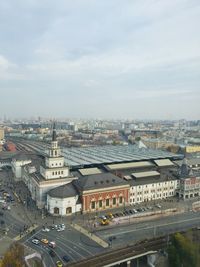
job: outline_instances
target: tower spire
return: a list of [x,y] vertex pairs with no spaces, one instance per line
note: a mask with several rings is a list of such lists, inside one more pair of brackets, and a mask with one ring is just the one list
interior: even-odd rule
[[57,141],[56,134],[56,124],[54,120],[53,127],[53,132],[52,137],[52,141]]

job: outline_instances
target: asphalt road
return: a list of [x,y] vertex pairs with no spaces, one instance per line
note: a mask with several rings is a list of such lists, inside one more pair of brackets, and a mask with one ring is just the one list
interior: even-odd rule
[[146,238],[150,238],[162,235],[166,235],[173,232],[178,231],[185,230],[194,227],[200,226],[200,212],[190,212],[167,217],[162,218],[149,221],[117,226],[110,229],[104,229],[102,228],[96,232],[97,235],[106,241],[108,241],[111,236],[115,236],[117,238],[112,241],[112,247],[117,247],[128,244],[133,243]]
[[[4,210],[1,208],[5,205],[3,203],[0,203],[0,210],[2,214],[1,216],[0,214],[0,236],[4,235],[3,234],[3,230],[5,229],[9,229],[7,233],[7,235],[11,238],[13,238],[17,236],[24,228],[25,223],[24,220],[23,216],[15,216],[18,211],[18,207],[19,205],[12,191],[12,186],[11,171],[1,171],[0,174],[0,181],[1,185],[0,186],[0,190],[4,190],[11,195],[14,200],[16,201],[12,202],[7,202],[6,205],[10,206],[10,210]],[[3,196],[3,191],[1,191],[0,194],[1,199],[3,199],[4,195]]]
[[[104,251],[104,249],[97,244],[68,225],[66,225],[66,229],[60,233],[55,230],[51,230],[50,232],[43,232],[40,228],[34,235],[27,237],[23,240],[24,244],[30,247],[43,254],[44,260],[48,267],[55,266],[55,262],[59,260],[64,263],[62,258],[65,254],[70,258],[70,262],[74,262],[90,257],[94,256],[94,255]],[[49,241],[56,241],[56,248],[52,249],[55,251],[56,255],[54,258],[49,255],[49,250],[48,246],[41,243],[38,245],[34,245],[31,241],[35,236],[40,240],[45,237]]]

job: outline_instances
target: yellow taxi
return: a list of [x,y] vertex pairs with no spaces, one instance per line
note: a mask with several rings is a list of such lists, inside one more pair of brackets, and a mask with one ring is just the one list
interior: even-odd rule
[[62,267],[63,266],[61,262],[59,261],[57,261],[56,264],[57,267]]
[[41,239],[41,242],[45,244],[48,244],[48,240],[46,239]]

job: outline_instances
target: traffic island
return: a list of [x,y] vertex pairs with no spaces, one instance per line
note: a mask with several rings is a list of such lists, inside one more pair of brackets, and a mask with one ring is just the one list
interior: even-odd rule
[[90,232],[86,229],[76,224],[71,224],[72,227],[76,230],[83,234],[98,244],[104,248],[108,248],[109,247],[108,243],[107,243],[103,240],[94,234]]

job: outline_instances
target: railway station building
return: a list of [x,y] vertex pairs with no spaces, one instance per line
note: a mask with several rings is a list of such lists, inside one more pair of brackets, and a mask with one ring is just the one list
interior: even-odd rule
[[145,148],[134,145],[122,146],[114,146],[110,145],[97,147],[65,148],[61,150],[58,144],[56,136],[56,130],[54,126],[51,143],[44,156],[32,158],[31,162],[22,167],[21,178],[27,186],[38,208],[45,208],[50,214],[63,216],[78,212],[93,212],[120,207],[124,207],[129,205],[163,199],[177,195],[183,198],[193,197],[199,195],[199,176],[195,176],[195,190],[188,194],[183,185],[188,183],[190,178],[191,190],[194,183],[194,174],[188,177],[189,173],[184,177],[180,175],[180,164],[176,163],[182,161],[183,156],[164,151]]

